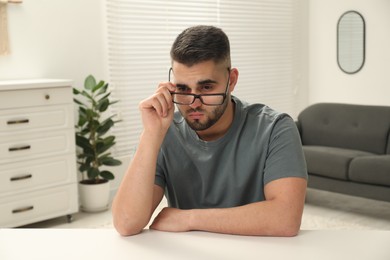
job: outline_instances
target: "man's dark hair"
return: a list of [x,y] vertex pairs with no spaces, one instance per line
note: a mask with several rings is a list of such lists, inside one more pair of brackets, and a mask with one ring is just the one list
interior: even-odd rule
[[188,28],[178,35],[172,46],[170,54],[172,60],[189,66],[202,62],[213,60],[215,63],[226,62],[227,66],[230,67],[230,46],[228,37],[222,30],[213,26],[200,25]]

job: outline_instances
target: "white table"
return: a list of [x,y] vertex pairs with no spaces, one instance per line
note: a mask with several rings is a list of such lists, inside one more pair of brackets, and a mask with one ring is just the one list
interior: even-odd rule
[[171,233],[147,230],[138,235],[130,237],[122,237],[112,229],[0,229],[0,260],[44,259],[91,260],[149,259],[264,259],[270,260],[280,259],[285,260],[296,259],[303,260],[307,259],[314,260],[330,259],[357,260],[390,260],[390,231],[353,231],[349,230],[331,231],[301,231],[299,236],[291,238],[263,237],[254,237],[226,235],[203,232]]

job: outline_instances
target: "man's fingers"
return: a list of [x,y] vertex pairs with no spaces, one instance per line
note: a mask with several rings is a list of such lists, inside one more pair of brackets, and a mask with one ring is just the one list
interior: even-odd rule
[[170,83],[161,83],[154,94],[148,98],[142,101],[139,106],[140,110],[143,110],[151,112],[153,110],[159,116],[164,118],[174,111],[174,105],[172,101],[171,91],[175,89],[175,87]]
[[168,115],[170,109],[172,109],[173,105],[171,93],[170,92],[176,89],[175,88],[171,83],[163,83],[161,84],[160,84],[158,89],[157,92],[162,94],[162,96],[157,96],[158,99],[162,105],[162,116],[164,116],[164,117]]
[[160,109],[159,114],[160,116],[165,117],[168,115],[168,110],[170,109],[171,105],[171,104],[170,100],[167,100],[166,94],[162,93],[158,93],[156,97],[157,101],[158,104]]

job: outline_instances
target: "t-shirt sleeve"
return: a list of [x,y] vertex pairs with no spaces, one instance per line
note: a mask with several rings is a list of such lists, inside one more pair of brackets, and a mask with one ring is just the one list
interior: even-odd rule
[[277,179],[289,177],[299,177],[307,179],[308,178],[306,164],[302,148],[301,140],[296,126],[292,118],[287,115],[282,115],[275,121],[270,138],[264,173],[264,184],[266,184]]

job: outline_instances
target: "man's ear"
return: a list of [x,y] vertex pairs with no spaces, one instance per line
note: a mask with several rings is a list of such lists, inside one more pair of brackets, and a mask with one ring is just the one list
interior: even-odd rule
[[238,81],[238,79],[239,73],[237,68],[234,68],[230,69],[230,76],[229,91],[232,92],[233,92]]

